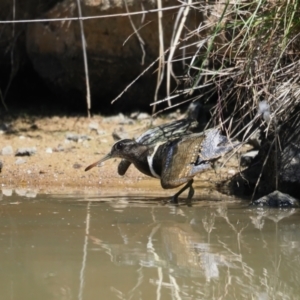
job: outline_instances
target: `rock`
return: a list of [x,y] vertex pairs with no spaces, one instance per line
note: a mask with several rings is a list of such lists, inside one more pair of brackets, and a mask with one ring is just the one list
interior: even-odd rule
[[27,191],[26,189],[18,188],[16,188],[15,191],[16,194],[20,196],[25,196]]
[[150,119],[151,117],[148,113],[134,112],[130,114],[130,118],[132,119],[141,120]]
[[1,155],[13,155],[13,150],[12,146],[8,145],[10,146],[7,146],[3,148],[2,149],[1,153],[3,154]]
[[55,152],[63,152],[65,150],[63,146],[60,144],[55,148],[52,150]]
[[125,116],[124,114],[120,113],[117,115],[113,116],[104,118],[103,121],[105,123],[117,123],[121,125],[123,125],[127,124],[131,125],[135,123],[132,119]]
[[296,199],[287,194],[281,193],[282,192],[276,190],[268,195],[262,197],[258,199],[253,201],[251,205],[256,206],[261,206],[278,207],[282,207],[280,208],[287,207],[299,207],[299,200]]
[[[156,8],[156,1],[151,0],[139,1],[141,0],[127,1],[127,9],[122,0],[98,1],[87,1],[80,1],[83,16],[99,16],[126,13],[126,9],[133,12],[144,10],[148,12],[143,15],[132,15],[129,22],[128,17],[106,18],[96,18],[84,21],[84,29],[87,48],[87,55],[89,63],[89,74],[92,99],[100,99],[91,104],[94,108],[97,104],[103,110],[109,111],[114,107],[120,111],[131,110],[139,108],[143,110],[150,109],[149,105],[152,101],[157,80],[157,74],[151,69],[140,77],[122,96],[122,101],[118,101],[112,106],[111,101],[118,95],[148,66],[159,56],[159,41],[157,25],[158,13],[149,11]],[[73,105],[78,101],[82,102],[86,90],[83,70],[82,47],[79,22],[61,20],[56,22],[43,22],[29,23],[26,28],[27,52],[35,69],[47,84],[56,94],[60,94],[63,101],[68,101]],[[40,16],[41,19],[54,18],[78,17],[78,10],[76,1],[70,0],[62,0],[46,13]],[[166,45],[170,45],[173,36],[176,10],[171,10],[165,14],[162,20],[164,31],[164,38]],[[192,8],[184,26],[190,31],[196,30],[203,20],[204,15],[196,9]],[[177,0],[162,0],[163,8],[179,5]],[[182,71],[182,64],[179,60],[173,67],[173,71],[178,74]],[[189,36],[189,44],[198,41],[199,36]],[[141,40],[134,33],[133,23],[138,29],[138,33]],[[179,49],[175,54],[180,53]]]
[[70,141],[79,142],[85,141],[87,140],[91,140],[91,137],[90,137],[86,135],[81,135],[73,133],[67,133],[66,135],[66,139]]
[[11,129],[11,125],[10,125],[6,123],[0,123],[0,134],[3,134],[9,132]]
[[296,182],[300,183],[300,146],[295,143],[290,143],[282,152],[281,156],[282,164],[281,171],[280,169],[281,180],[285,182]]
[[78,169],[82,167],[82,165],[78,163],[74,163],[76,164],[73,164],[73,168],[76,169]]
[[53,153],[53,151],[51,147],[47,147],[45,151],[45,152],[49,154]]
[[88,127],[91,131],[95,131],[98,132],[99,128],[99,124],[95,122],[91,122],[88,126]]
[[242,155],[241,158],[240,163],[242,167],[245,167],[250,166],[254,159],[258,154],[258,150],[252,150],[254,151],[250,151]]
[[32,190],[28,189],[30,190],[19,188],[14,190],[17,195],[29,198],[35,198],[37,196],[38,192],[36,190]]
[[18,158],[15,162],[16,165],[18,165],[26,163],[26,160],[22,159],[23,158]]
[[112,134],[113,139],[116,141],[123,139],[128,139],[130,138],[128,133],[125,131],[123,127],[118,128],[120,129],[114,129],[114,130]]
[[33,190],[28,190],[25,195],[25,197],[30,198],[36,198],[36,197],[38,193],[37,191]]
[[0,163],[0,174],[2,172],[3,164],[1,160]]
[[104,130],[97,130],[97,134],[100,135],[104,135],[108,133]]
[[37,150],[36,147],[26,147],[22,148],[18,148],[16,151],[15,156],[31,156],[35,154]]
[[11,189],[2,188],[2,194],[9,197],[12,196],[13,190]]

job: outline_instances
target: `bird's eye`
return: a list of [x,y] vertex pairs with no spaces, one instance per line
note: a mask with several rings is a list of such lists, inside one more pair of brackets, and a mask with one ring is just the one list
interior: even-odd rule
[[124,146],[124,145],[121,141],[119,144],[118,142],[115,146],[116,150],[122,150]]

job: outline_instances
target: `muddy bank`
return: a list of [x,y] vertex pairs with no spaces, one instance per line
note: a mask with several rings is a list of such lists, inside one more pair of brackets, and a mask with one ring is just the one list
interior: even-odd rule
[[[0,159],[3,165],[0,177],[2,189],[32,190],[41,193],[78,194],[122,195],[131,194],[148,194],[166,197],[173,194],[177,190],[163,190],[158,180],[143,175],[131,166],[125,176],[121,177],[117,173],[118,159],[108,161],[101,167],[85,172],[85,167],[100,158],[109,151],[114,141],[113,135],[117,138],[131,138],[137,136],[149,128],[151,121],[147,116],[141,117],[140,120],[127,118],[122,115],[112,117],[95,116],[91,119],[80,117],[23,117],[7,120],[1,124],[0,145],[1,154]],[[226,168],[206,172],[195,177],[195,197],[210,195],[216,199],[226,197],[216,192],[215,187],[216,183],[229,178],[238,172],[234,159],[226,163]],[[154,126],[171,120],[159,118],[153,121]]]

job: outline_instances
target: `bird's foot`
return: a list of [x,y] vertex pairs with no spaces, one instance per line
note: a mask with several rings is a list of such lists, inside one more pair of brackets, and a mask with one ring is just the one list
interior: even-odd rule
[[171,197],[170,203],[173,204],[178,205],[179,203],[178,199],[178,195],[176,193],[175,195]]
[[189,191],[188,196],[186,200],[187,207],[188,206],[192,206],[192,198],[194,194],[194,190],[191,184]]

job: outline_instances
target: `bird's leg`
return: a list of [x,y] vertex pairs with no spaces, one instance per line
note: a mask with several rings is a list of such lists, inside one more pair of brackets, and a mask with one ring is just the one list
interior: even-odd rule
[[192,179],[188,181],[186,185],[175,194],[171,199],[171,203],[178,204],[178,196],[188,188],[190,188],[188,195],[188,199],[187,197],[188,202],[191,202],[191,198],[192,198],[194,194],[194,190],[192,186],[193,182],[193,179]]
[[193,179],[192,179],[190,184],[190,188],[187,199],[186,200],[187,205],[190,206],[191,206],[192,198],[194,194],[194,189],[192,185],[193,183]]

